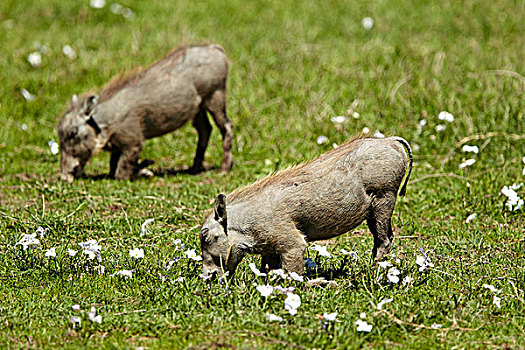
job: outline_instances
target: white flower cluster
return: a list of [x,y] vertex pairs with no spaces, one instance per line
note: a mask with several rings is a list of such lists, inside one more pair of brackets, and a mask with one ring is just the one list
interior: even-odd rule
[[322,246],[315,244],[308,249],[312,250],[317,251],[319,255],[326,257],[331,257],[331,254],[327,251],[327,247],[326,246]]
[[498,297],[497,294],[498,294],[502,291],[495,288],[495,287],[489,284],[483,284],[483,288],[487,289],[493,293],[494,293],[493,299],[493,303],[499,310],[501,307],[501,297]]
[[101,261],[101,255],[100,253],[101,247],[96,240],[87,240],[89,241],[78,243],[78,244],[83,250],[83,254],[87,255],[90,260],[92,260],[96,257],[98,257],[98,260]]
[[516,211],[522,207],[525,201],[521,198],[519,196],[515,191],[523,186],[523,183],[520,184],[514,184],[510,186],[504,186],[501,192],[504,195],[508,198],[506,204],[507,208],[511,211]]
[[[101,324],[102,322],[102,316],[96,314],[96,308],[93,306],[88,314],[88,318],[92,323],[96,323]],[[78,324],[80,325],[82,321],[82,317],[80,316],[71,316],[69,320],[75,325]],[[81,312],[81,308],[80,305],[76,304],[72,306],[72,309],[77,312]]]
[[187,258],[196,261],[202,261],[202,257],[201,256],[196,254],[195,249],[190,249],[186,251],[185,250],[185,254]]
[[40,239],[44,238],[48,230],[48,228],[44,229],[43,227],[39,226],[35,232],[31,234],[21,234],[21,238],[20,241],[15,244],[15,246],[20,245],[23,247],[23,250],[27,250],[29,248],[34,248],[40,245]]

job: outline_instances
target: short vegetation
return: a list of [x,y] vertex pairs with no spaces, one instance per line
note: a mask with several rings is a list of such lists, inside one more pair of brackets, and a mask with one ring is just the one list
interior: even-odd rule
[[[525,140],[525,4],[521,1],[204,1],[68,1],[0,1],[0,119],[0,348],[233,348],[525,348]],[[372,238],[365,224],[336,239],[311,245],[306,257],[304,279],[277,270],[263,275],[257,255],[246,258],[234,277],[210,281],[201,276],[199,228],[217,193],[227,193],[273,172],[316,157],[363,131],[376,136],[401,135],[413,145],[415,165],[405,198],[399,197],[393,219],[395,238],[391,253],[379,263],[371,263]],[[107,179],[109,154],[100,154],[87,164],[85,177],[70,184],[57,180],[60,163],[56,126],[73,96],[104,85],[113,75],[152,63],[178,45],[215,42],[223,46],[230,60],[227,112],[235,125],[233,147],[236,164],[229,175],[219,174],[222,153],[221,136],[215,127],[206,156],[207,171],[193,176],[184,171],[192,164],[197,136],[190,124],[164,137],[148,140],[140,157],[154,160],[154,177],[125,182]],[[322,277],[331,282],[322,286],[310,285],[308,281]]]

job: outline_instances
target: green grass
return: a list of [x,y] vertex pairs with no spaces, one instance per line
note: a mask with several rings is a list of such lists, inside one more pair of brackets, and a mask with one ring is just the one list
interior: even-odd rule
[[[504,186],[524,182],[525,130],[525,43],[525,1],[227,1],[121,1],[136,14],[129,20],[110,12],[109,3],[102,9],[90,9],[88,1],[0,1],[0,120],[0,348],[101,348],[286,348],[292,345],[299,348],[525,348],[525,210],[508,211],[500,191]],[[396,237],[392,252],[399,258],[400,278],[413,277],[411,285],[388,283],[385,269],[368,263],[373,241],[366,226],[326,243],[333,256],[329,259],[308,251],[319,267],[308,272],[307,279],[323,276],[337,281],[337,287],[311,287],[299,282],[259,279],[248,269],[248,262],[259,262],[257,255],[247,258],[227,286],[199,279],[200,264],[186,258],[183,250],[194,248],[199,253],[198,228],[213,199],[219,192],[228,192],[277,170],[311,159],[366,128],[405,137],[415,149],[415,167],[406,197],[398,201],[393,219]],[[228,85],[228,112],[235,126],[234,151],[236,165],[229,176],[210,171],[199,175],[168,175],[134,181],[95,180],[93,176],[108,173],[109,155],[103,153],[90,161],[85,172],[92,177],[69,184],[58,181],[59,156],[51,154],[47,142],[57,138],[55,128],[73,93],[80,93],[104,84],[115,74],[140,65],[147,65],[180,44],[216,42],[224,47],[231,63]],[[160,173],[192,164],[197,134],[189,124],[173,133],[147,142],[141,157],[156,160],[151,169]],[[284,310],[284,296],[275,293],[265,300],[256,290],[253,283],[293,286],[303,302],[294,317]],[[104,275],[93,270],[100,263],[81,254],[78,244],[89,239],[99,240]],[[25,251],[17,244],[22,234],[33,233],[39,225],[49,230],[37,248]],[[206,156],[208,165],[218,167],[222,156],[220,134],[215,126]],[[25,58],[35,50],[35,41],[48,47],[39,68],[32,67]],[[359,119],[349,118],[340,126],[332,124],[330,117],[344,114],[357,98]],[[420,273],[415,261],[422,249],[436,266]],[[362,311],[373,328],[370,333],[357,332],[355,323]],[[494,293],[482,286],[489,283],[500,290],[501,309],[493,304]],[[136,246],[145,250],[145,258],[134,261],[127,252]],[[103,318],[101,324],[91,322],[87,315],[92,305]],[[110,276],[121,269],[135,269],[133,279]],[[438,120],[439,111],[449,111],[456,117],[452,124]],[[481,153],[474,155],[460,151],[463,144],[478,145]],[[360,21],[367,15],[376,20],[372,30],[364,30]],[[338,322],[324,322],[319,318],[325,313],[338,312]],[[359,253],[357,263],[339,253],[341,248]],[[147,219],[154,218],[148,235],[141,235],[141,224]],[[61,52],[69,44],[78,52],[72,61]],[[37,97],[28,103],[19,92],[23,87]],[[280,315],[285,321],[269,323],[265,313]],[[477,162],[462,170],[457,166],[470,157]],[[57,258],[44,257],[45,250],[56,246]],[[379,310],[375,306],[386,297],[394,300]],[[71,316],[82,316],[81,327],[70,322]],[[175,238],[186,244],[181,252],[173,244]],[[318,146],[316,138],[326,135],[330,141]],[[67,248],[80,251],[73,259],[67,255]],[[417,130],[421,119],[428,120],[421,133]],[[444,132],[435,132],[437,124],[447,124]],[[466,218],[475,212],[477,218],[466,225]],[[516,192],[525,199],[524,186]]]

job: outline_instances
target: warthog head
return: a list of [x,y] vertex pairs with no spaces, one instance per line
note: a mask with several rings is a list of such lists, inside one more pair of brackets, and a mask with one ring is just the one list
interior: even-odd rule
[[228,271],[231,276],[235,271],[236,267],[250,250],[251,246],[247,241],[244,235],[227,226],[226,198],[225,194],[221,194],[215,199],[214,210],[205,220],[200,231],[200,238],[203,262],[203,274],[206,276],[216,273],[219,277]]
[[85,165],[89,159],[93,156],[97,146],[97,136],[101,131],[91,114],[97,103],[98,96],[93,95],[88,97],[82,102],[78,101],[77,95],[73,95],[70,107],[58,125],[58,134],[61,151],[61,161],[60,178],[66,181],[70,181],[81,176]]

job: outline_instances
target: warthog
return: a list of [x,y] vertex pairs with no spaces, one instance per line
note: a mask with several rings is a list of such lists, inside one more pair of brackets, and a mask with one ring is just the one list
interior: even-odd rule
[[373,258],[381,259],[390,250],[393,239],[391,220],[398,192],[407,168],[407,156],[403,147],[407,149],[410,162],[406,179],[399,193],[404,196],[412,167],[412,151],[407,141],[399,137],[384,138],[359,138],[353,139],[312,161],[282,171],[231,193],[227,196],[221,194],[215,199],[214,210],[204,221],[200,233],[203,262],[203,272],[206,276],[214,270],[220,275],[227,271],[232,274],[246,253],[262,254],[262,271],[281,267],[290,272],[303,275],[304,253],[308,242],[328,239],[350,231],[365,220],[374,237]]
[[70,181],[75,177],[81,176],[85,165],[88,160],[102,150],[111,151],[109,176],[113,178],[126,179],[138,175],[141,169],[137,162],[145,140],[163,135],[179,128],[191,120],[198,133],[198,142],[196,154],[190,172],[200,172],[203,168],[203,159],[211,131],[211,127],[206,112],[209,111],[223,136],[223,148],[222,171],[229,171],[233,163],[231,144],[233,132],[232,124],[226,113],[226,99],[225,95],[228,64],[224,50],[218,45],[213,44],[205,46],[193,46],[177,49],[147,68],[113,78],[97,95],[89,95],[81,101],[74,95],[69,109],[58,125],[58,133],[61,149],[61,178]]

